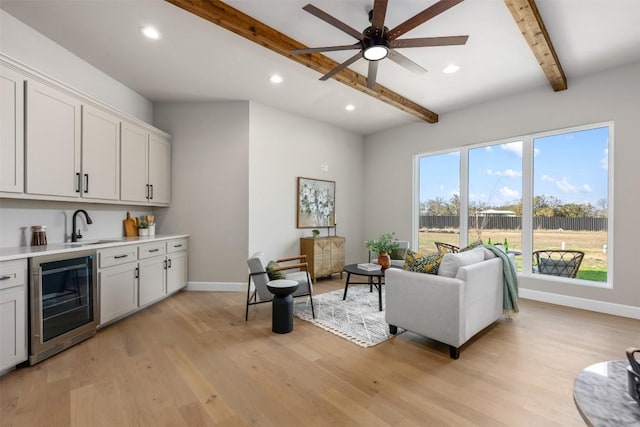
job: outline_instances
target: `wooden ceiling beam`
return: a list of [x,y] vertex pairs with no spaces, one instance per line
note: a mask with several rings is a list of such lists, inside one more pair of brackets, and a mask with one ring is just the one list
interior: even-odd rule
[[550,83],[554,91],[561,91],[567,89],[567,80],[541,16],[536,5],[535,0],[504,0],[515,21],[530,47],[543,71]]
[[[319,53],[295,55],[289,53],[295,49],[303,49],[308,47],[299,42],[232,7],[218,0],[165,0],[170,3],[260,45],[308,67],[324,75],[340,64]],[[342,83],[430,123],[438,123],[438,115],[381,85],[377,84],[372,88],[368,88],[365,77],[347,68],[336,74],[333,78]]]

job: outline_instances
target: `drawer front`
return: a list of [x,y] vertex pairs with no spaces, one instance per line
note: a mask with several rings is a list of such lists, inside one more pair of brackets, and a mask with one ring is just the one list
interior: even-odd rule
[[18,286],[26,285],[27,260],[25,258],[20,260],[0,262],[0,290]]
[[150,243],[146,244],[142,244],[138,246],[138,259],[144,259],[154,257],[160,255],[164,255],[166,252],[166,241],[161,241],[159,242]]
[[168,240],[166,243],[166,249],[167,253],[172,253],[182,251],[186,251],[188,248],[188,239],[186,238],[178,238],[180,239],[176,239]]
[[102,249],[97,251],[98,256],[99,268],[104,268],[136,261],[138,256],[136,244]]

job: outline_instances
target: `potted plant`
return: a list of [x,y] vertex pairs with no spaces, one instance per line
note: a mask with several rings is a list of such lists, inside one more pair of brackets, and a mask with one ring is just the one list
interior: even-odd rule
[[377,239],[374,239],[365,241],[365,245],[370,251],[378,253],[378,263],[384,268],[388,268],[390,265],[390,258],[389,254],[395,249],[399,248],[399,244],[394,232],[383,234]]
[[141,220],[138,225],[138,232],[139,236],[146,237],[144,236],[149,236],[149,224],[146,220]]
[[320,233],[320,231],[316,229],[313,229],[312,232],[313,238],[316,238]]

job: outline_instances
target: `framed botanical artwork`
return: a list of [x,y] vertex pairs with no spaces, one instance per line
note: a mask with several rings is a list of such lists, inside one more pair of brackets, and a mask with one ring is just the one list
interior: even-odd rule
[[320,180],[310,178],[298,177],[297,196],[297,228],[335,227],[335,181]]

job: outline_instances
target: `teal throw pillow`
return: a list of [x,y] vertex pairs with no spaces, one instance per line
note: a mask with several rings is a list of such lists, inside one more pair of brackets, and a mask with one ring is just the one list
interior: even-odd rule
[[275,280],[284,279],[285,277],[284,273],[280,271],[273,271],[273,269],[279,267],[279,264],[274,261],[270,261],[267,266],[266,269],[267,272],[270,280]]

